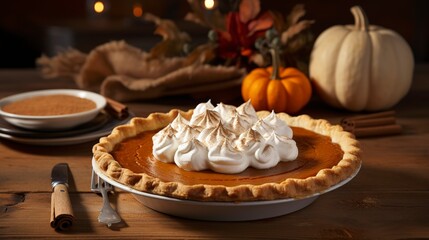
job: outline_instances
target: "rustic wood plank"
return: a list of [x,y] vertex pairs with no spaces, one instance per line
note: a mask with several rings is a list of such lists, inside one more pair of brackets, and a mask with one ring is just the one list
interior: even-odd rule
[[[94,142],[83,144],[67,146],[45,147],[24,145],[16,143],[11,143],[1,139],[0,150],[2,153],[2,163],[7,167],[7,171],[3,171],[0,175],[0,193],[12,189],[17,192],[30,192],[51,191],[50,179],[52,167],[56,164],[62,162],[68,162],[71,173],[70,183],[72,191],[79,191],[88,192],[91,174],[91,162],[92,154],[91,149]],[[23,176],[31,176],[31,180],[28,178]]]
[[[72,201],[76,219],[75,224],[69,233],[57,233],[49,227],[50,193],[27,193],[21,202],[21,194],[16,197],[11,194],[0,194],[0,199],[3,207],[0,220],[0,237],[5,238],[23,238],[27,237],[58,238],[76,237],[105,239],[110,237],[129,238],[169,238],[173,236],[179,239],[217,239],[221,238],[270,239],[303,238],[319,239],[330,238],[384,239],[421,238],[429,236],[429,230],[427,220],[429,193],[421,191],[399,192],[342,191],[338,190],[322,195],[311,205],[306,208],[291,214],[270,219],[244,222],[216,222],[191,220],[174,217],[159,213],[145,207],[138,202],[129,193],[120,193],[110,197],[125,223],[111,229],[97,222],[98,212],[102,203],[101,197],[91,193],[83,194],[71,194]],[[9,202],[5,208],[4,202]],[[9,200],[15,198],[15,202]]]

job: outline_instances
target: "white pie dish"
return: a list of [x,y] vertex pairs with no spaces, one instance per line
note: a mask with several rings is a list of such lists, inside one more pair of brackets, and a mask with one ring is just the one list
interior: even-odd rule
[[334,190],[346,184],[356,176],[360,169],[360,167],[348,178],[329,188],[324,191],[301,198],[292,198],[264,201],[228,202],[211,202],[187,200],[180,199],[158,195],[145,192],[139,191],[116,181],[103,174],[97,164],[94,158],[92,160],[92,167],[95,173],[101,178],[115,187],[131,194],[141,203],[147,207],[159,212],[174,216],[191,219],[213,221],[244,221],[257,220],[277,217],[295,212],[308,206],[316,200],[320,195]]
[[[43,90],[27,92],[6,97],[0,100],[0,115],[9,123],[16,126],[28,129],[35,130],[52,131],[57,130],[68,129],[79,125],[94,119],[105,106],[106,104],[106,99],[102,96],[96,93],[82,90],[68,89],[54,89],[50,90]],[[96,104],[96,108],[91,110],[72,114],[44,116],[32,116],[15,114],[3,111],[2,108],[7,104],[32,97],[41,96],[56,95],[58,94],[69,95],[90,100]]]

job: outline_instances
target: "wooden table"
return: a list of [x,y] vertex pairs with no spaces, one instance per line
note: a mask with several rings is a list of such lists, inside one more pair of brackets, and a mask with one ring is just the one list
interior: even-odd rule
[[[189,239],[223,239],[232,238],[255,239],[319,238],[370,239],[429,238],[429,65],[418,65],[415,70],[414,80],[411,91],[395,108],[398,123],[403,126],[403,133],[399,135],[360,139],[363,163],[362,169],[356,178],[341,188],[321,196],[311,205],[297,212],[284,216],[269,219],[246,222],[214,222],[183,219],[156,212],[141,205],[129,193],[119,192],[109,198],[125,221],[121,226],[110,229],[96,220],[102,203],[102,198],[90,191],[91,161],[91,148],[96,141],[68,146],[31,146],[0,139],[0,146],[0,238],[55,238],[106,239],[110,238]],[[49,226],[51,189],[50,174],[52,166],[61,162],[68,162],[72,176],[70,189],[71,199],[76,218],[75,224],[70,232],[56,232]],[[36,70],[0,70],[0,97],[26,91],[51,88],[77,88],[72,81],[42,79]],[[166,112],[172,108],[190,109],[197,103],[191,98],[173,97],[141,103],[130,103],[129,107],[137,116],[145,116],[154,111]],[[315,98],[303,112],[315,118],[324,118],[334,123],[351,113],[330,108]]]

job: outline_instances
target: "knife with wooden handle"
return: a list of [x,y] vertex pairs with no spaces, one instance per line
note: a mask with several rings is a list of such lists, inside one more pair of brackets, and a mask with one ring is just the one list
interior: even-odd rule
[[51,181],[53,192],[51,198],[51,226],[57,230],[66,230],[72,226],[74,219],[72,207],[68,191],[68,165],[65,163],[59,163],[53,167],[51,174]]

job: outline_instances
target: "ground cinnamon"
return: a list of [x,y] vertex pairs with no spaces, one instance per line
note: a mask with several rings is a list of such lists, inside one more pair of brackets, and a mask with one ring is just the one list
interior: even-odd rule
[[75,96],[62,94],[56,94],[52,95],[38,96],[32,97],[10,103],[2,107],[2,111],[6,112],[21,115],[40,116],[63,115],[67,114],[71,114],[88,111],[96,108],[96,103],[88,99],[80,98]]

